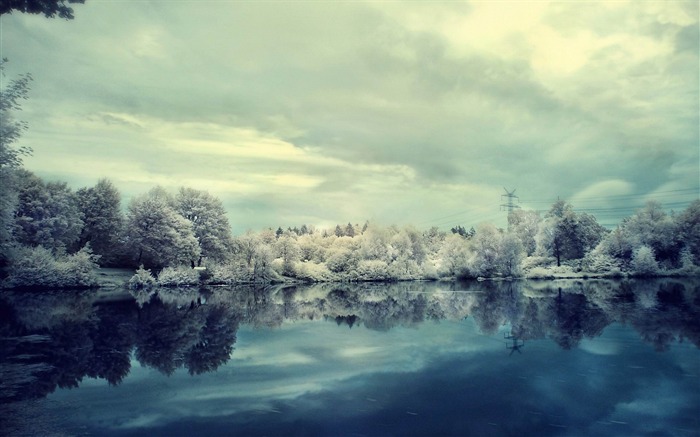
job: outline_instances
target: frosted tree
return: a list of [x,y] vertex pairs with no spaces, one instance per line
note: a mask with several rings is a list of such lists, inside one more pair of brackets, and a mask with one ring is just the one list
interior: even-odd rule
[[111,257],[119,246],[119,237],[123,228],[124,218],[121,209],[121,197],[119,192],[109,179],[100,179],[94,187],[84,188],[79,189],[76,193],[78,204],[82,213],[84,225],[78,243],[78,247],[82,247],[89,242],[94,253],[101,256],[100,260],[102,264],[109,263]]
[[[8,261],[6,257],[9,253],[9,247],[13,241],[14,213],[17,206],[18,192],[16,170],[21,168],[22,156],[27,155],[32,151],[27,147],[15,146],[22,133],[27,127],[26,123],[15,119],[13,112],[21,109],[21,101],[27,98],[31,76],[26,74],[10,81],[0,89],[0,265]],[[2,59],[0,63],[0,75],[4,75],[4,65],[6,60]]]
[[660,270],[652,250],[649,246],[643,245],[634,251],[634,252],[631,264],[634,274],[642,276],[653,276],[659,273]]
[[464,238],[457,234],[451,234],[445,237],[444,243],[438,254],[440,269],[440,274],[447,275],[462,276],[467,272],[468,256],[467,243]]
[[524,253],[523,246],[519,237],[509,232],[508,234],[504,235],[500,244],[498,262],[498,270],[505,276],[517,277],[520,273],[520,266]]
[[19,180],[18,206],[15,212],[15,238],[19,243],[30,246],[42,246],[53,250],[66,249],[73,245],[78,239],[83,226],[76,196],[64,182],[53,182],[45,183],[35,175],[25,170],[20,170],[18,174]]
[[479,276],[491,277],[498,271],[499,248],[500,250],[502,236],[498,229],[493,224],[487,223],[479,226],[473,239],[472,247],[474,254],[471,263],[473,272]]
[[67,4],[76,3],[84,4],[84,0],[8,0],[0,4],[0,15],[15,11],[23,13],[36,14],[42,14],[49,19],[57,16],[64,19],[73,19],[73,9]]
[[217,198],[204,191],[182,187],[174,197],[174,207],[175,211],[190,222],[195,236],[198,240],[202,257],[223,260],[229,256],[233,244],[230,225],[222,202]]
[[234,254],[243,260],[247,267],[252,268],[256,250],[256,249],[262,242],[258,235],[249,229],[245,234],[235,237],[233,242]]
[[517,236],[520,240],[527,256],[530,256],[534,254],[536,249],[536,238],[540,223],[542,219],[538,211],[518,209],[509,213],[508,220],[509,230]]
[[700,265],[700,200],[695,200],[682,212],[676,217],[677,229],[681,240],[692,255],[692,259],[696,265]]
[[194,264],[201,254],[198,240],[194,234],[191,222],[177,213],[172,206],[173,202],[169,195],[161,188],[155,188],[147,193],[133,199],[128,206],[126,229],[127,229],[127,245],[136,264],[143,264],[149,267],[162,267],[183,264]]
[[291,276],[295,274],[294,264],[299,261],[301,252],[297,240],[289,234],[285,234],[279,238],[275,244],[275,249],[278,257],[282,258],[283,266],[283,274]]

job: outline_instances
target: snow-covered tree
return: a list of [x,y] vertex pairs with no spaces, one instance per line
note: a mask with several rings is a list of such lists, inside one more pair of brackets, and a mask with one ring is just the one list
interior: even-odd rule
[[76,196],[64,182],[53,182],[45,183],[35,175],[25,170],[20,170],[18,174],[19,178],[19,187],[18,204],[15,214],[15,230],[14,234],[17,241],[22,244],[35,247],[40,245],[53,250],[69,248],[78,240],[83,224]]
[[461,236],[457,234],[450,234],[445,237],[443,245],[438,254],[439,262],[439,273],[443,275],[454,276],[461,276],[466,274],[468,270],[468,258],[467,241]]
[[84,225],[78,241],[78,247],[82,247],[89,242],[94,253],[101,256],[100,260],[102,264],[109,263],[119,244],[119,237],[123,228],[124,218],[120,208],[121,200],[120,194],[114,185],[107,179],[100,179],[94,187],[84,188],[79,189],[76,194]]
[[157,187],[145,194],[135,198],[129,203],[126,223],[127,245],[136,264],[143,264],[149,267],[162,267],[170,265],[189,264],[195,263],[201,255],[199,243],[193,232],[192,223],[177,213],[172,206],[173,202],[169,195],[161,188]]
[[301,252],[297,240],[291,234],[287,233],[278,239],[275,244],[276,255],[281,258],[283,263],[282,268],[282,273],[291,276],[295,274],[294,266],[297,261],[299,261]]
[[681,240],[692,255],[695,265],[700,265],[700,200],[695,200],[682,212],[676,217],[677,229],[679,236]]
[[509,232],[508,234],[504,235],[500,243],[498,262],[498,270],[505,276],[517,277],[520,273],[520,265],[524,253],[523,246],[519,237]]
[[475,235],[472,239],[472,250],[475,252],[471,261],[472,271],[479,276],[489,277],[494,275],[498,271],[499,253],[502,237],[500,232],[493,224],[485,223],[478,227]]
[[631,264],[633,271],[636,275],[645,276],[655,276],[660,270],[652,250],[649,246],[643,245],[634,251],[634,252]]
[[230,225],[222,201],[205,191],[182,187],[174,197],[174,208],[177,213],[192,223],[192,228],[198,240],[202,256],[218,260],[225,260],[230,254],[233,244]]
[[509,231],[516,235],[520,240],[527,256],[530,256],[534,254],[536,249],[536,237],[539,229],[539,225],[542,219],[538,211],[517,209],[509,213],[508,218]]

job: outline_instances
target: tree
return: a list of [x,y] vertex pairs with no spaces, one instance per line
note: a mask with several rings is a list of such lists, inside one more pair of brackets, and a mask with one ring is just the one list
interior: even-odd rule
[[641,247],[637,248],[634,252],[631,265],[635,274],[642,276],[653,276],[659,273],[659,267],[651,248],[643,244]]
[[[32,150],[27,147],[13,147],[27,126],[24,122],[15,120],[12,113],[21,109],[21,101],[27,99],[31,75],[26,74],[10,81],[7,85],[0,89],[0,265],[6,264],[8,260],[9,248],[13,241],[14,213],[17,207],[18,196],[17,171],[22,166],[22,156],[30,154]],[[4,76],[4,65],[7,59],[2,59],[0,63],[0,75]]]
[[562,260],[571,260],[583,258],[587,252],[593,249],[607,232],[603,227],[599,225],[593,216],[584,213],[580,214],[575,213],[572,206],[563,200],[556,200],[545,217],[545,221],[540,224],[540,229],[536,238],[537,242],[537,250],[544,255],[554,256],[559,267]]
[[677,229],[681,240],[693,256],[694,263],[700,266],[700,200],[695,200],[681,213],[676,217]]
[[523,255],[523,246],[520,239],[516,235],[509,233],[502,238],[499,250],[498,266],[501,273],[505,276],[518,276],[520,272],[520,265]]
[[623,223],[626,232],[634,238],[635,248],[645,245],[649,246],[653,251],[656,259],[660,262],[673,265],[677,263],[683,242],[679,237],[679,233],[676,227],[676,222],[663,209],[660,203],[656,201],[649,201],[646,205]]
[[499,252],[502,237],[498,229],[490,223],[486,223],[479,226],[473,239],[473,244],[474,256],[472,260],[472,269],[476,275],[488,277],[492,276],[498,271],[498,264]]
[[193,232],[199,243],[201,256],[222,260],[229,256],[233,244],[230,225],[222,202],[217,198],[204,191],[182,187],[174,198],[174,208],[177,213],[189,221],[192,225]]
[[73,9],[67,4],[83,4],[85,0],[6,0],[0,4],[0,15],[10,13],[14,10],[22,13],[41,14],[48,18],[52,18],[56,16],[68,20],[74,18],[73,13]]
[[44,183],[40,178],[25,170],[18,171],[19,181],[18,207],[15,213],[15,238],[19,243],[34,247],[41,246],[54,250],[70,248],[78,239],[83,226],[77,198],[64,182],[54,182]]
[[101,264],[109,264],[119,244],[119,237],[124,223],[124,219],[121,209],[121,197],[119,192],[109,179],[100,179],[94,187],[84,188],[79,189],[76,193],[79,207],[82,213],[84,225],[78,243],[78,247],[82,247],[89,242],[94,253],[101,256]]
[[441,273],[447,275],[461,276],[465,274],[467,270],[468,257],[467,244],[464,239],[464,238],[456,234],[451,234],[445,237],[443,245],[439,252],[439,256],[441,268]]
[[356,234],[355,229],[351,223],[349,222],[345,228],[344,233],[345,236],[354,237]]
[[136,264],[143,264],[149,267],[162,267],[181,264],[194,263],[201,255],[199,243],[193,232],[192,223],[177,213],[172,207],[172,201],[167,193],[161,188],[157,187],[145,194],[135,198],[131,201],[128,207],[126,227],[127,245]]
[[280,237],[276,242],[275,246],[278,256],[282,258],[283,262],[283,274],[292,276],[295,274],[294,265],[299,259],[301,253],[297,240],[290,235],[287,234]]
[[508,229],[520,239],[524,250],[527,256],[530,256],[534,254],[536,249],[536,241],[535,239],[538,231],[538,227],[542,219],[539,212],[531,210],[515,209],[508,214]]

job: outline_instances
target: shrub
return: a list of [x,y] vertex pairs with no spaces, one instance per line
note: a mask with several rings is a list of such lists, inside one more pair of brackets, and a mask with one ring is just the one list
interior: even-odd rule
[[379,260],[363,260],[358,263],[358,265],[356,269],[357,279],[363,281],[385,281],[393,278],[392,277],[389,272],[389,266],[385,261]]
[[245,264],[231,262],[233,263],[220,264],[216,263],[208,266],[206,271],[208,275],[208,279],[203,279],[200,274],[200,278],[208,285],[231,285],[237,283],[251,282],[252,278],[252,274]]
[[313,282],[325,282],[337,280],[337,276],[332,273],[323,263],[319,264],[311,262],[301,262],[296,264],[295,268],[296,270],[296,277],[301,280]]
[[528,279],[554,279],[554,274],[551,269],[549,269],[542,267],[534,267],[529,269],[528,273],[524,276]]
[[200,281],[200,271],[191,268],[186,266],[181,266],[177,267],[165,267],[159,274],[157,280],[158,285],[168,287],[193,286],[199,285]]
[[150,290],[156,286],[156,281],[152,274],[150,270],[144,268],[143,263],[132,277],[128,280],[128,288],[132,290]]
[[523,259],[521,263],[521,269],[525,272],[529,272],[531,269],[539,267],[542,268],[551,266],[556,263],[556,259],[552,257],[531,256]]
[[644,245],[634,250],[631,266],[634,274],[638,276],[657,276],[660,270],[651,248],[645,245]]
[[35,287],[58,288],[80,288],[93,287],[98,284],[96,273],[98,256],[92,254],[91,250],[88,245],[75,254],[56,259],[50,250],[40,246],[35,248],[22,248],[18,250],[16,256],[11,264],[10,272],[3,286],[9,288],[24,288]]
[[331,272],[339,273],[344,272],[348,272],[354,269],[357,265],[358,260],[356,258],[354,253],[347,249],[341,249],[339,250],[334,250],[328,257],[326,261],[326,265]]
[[605,253],[594,250],[587,254],[582,261],[582,268],[588,272],[600,274],[608,274],[620,271],[620,264],[617,259]]

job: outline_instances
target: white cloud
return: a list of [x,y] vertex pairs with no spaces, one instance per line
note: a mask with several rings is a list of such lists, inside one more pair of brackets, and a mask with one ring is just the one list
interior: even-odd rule
[[522,196],[532,199],[578,198],[622,194],[699,187],[698,149],[698,43],[691,26],[697,23],[697,5],[679,2],[532,2],[286,3],[215,2],[203,6],[190,2],[164,3],[96,2],[76,6],[76,19],[69,22],[19,14],[3,15],[2,55],[9,57],[8,74],[29,71],[36,77],[22,116],[31,124],[22,142],[33,147],[36,155],[25,162],[30,170],[80,186],[107,176],[129,197],[158,183],[168,188],[186,184],[212,191],[232,207],[231,220],[237,231],[265,226],[298,225],[298,220],[332,223],[372,219],[386,223],[421,222],[443,226],[473,225],[485,219],[499,219],[501,186],[516,187]]

